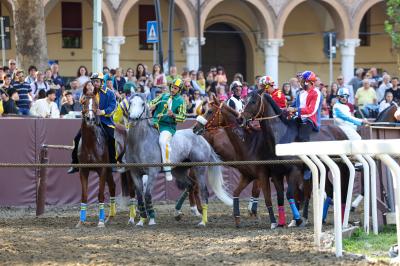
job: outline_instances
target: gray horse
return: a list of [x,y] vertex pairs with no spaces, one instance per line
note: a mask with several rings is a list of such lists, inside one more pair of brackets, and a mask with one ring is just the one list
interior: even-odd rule
[[[129,163],[162,163],[161,152],[158,141],[159,137],[159,131],[155,129],[150,121],[150,112],[146,102],[146,96],[143,94],[135,94],[130,97],[129,118],[131,125],[128,135],[126,154],[126,161]],[[202,162],[218,162],[219,158],[208,143],[204,138],[193,133],[191,129],[185,130],[178,130],[171,141],[171,162],[181,162],[185,161]],[[152,202],[151,192],[156,178],[162,167],[150,167],[148,168],[136,168],[130,169],[131,175],[136,187],[139,211],[141,218],[137,225],[142,226],[149,215],[149,225],[155,225],[155,214]],[[207,222],[208,196],[209,196],[206,184],[206,177],[208,169],[208,181],[216,196],[227,205],[232,206],[234,202],[225,189],[221,166],[213,166],[209,167],[201,166],[192,167],[200,185],[203,207],[202,220],[198,225],[205,226]],[[172,174],[177,180],[177,182],[190,182],[187,175],[188,168],[177,167],[172,169]],[[142,175],[148,175],[146,190],[144,192]]]

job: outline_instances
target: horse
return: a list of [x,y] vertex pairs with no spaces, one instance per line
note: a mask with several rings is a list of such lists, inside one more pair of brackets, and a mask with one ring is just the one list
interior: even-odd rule
[[[244,124],[251,120],[259,120],[261,128],[268,144],[268,148],[272,153],[273,156],[269,159],[290,159],[294,157],[277,157],[275,154],[275,148],[276,144],[296,142],[298,135],[298,126],[297,121],[289,120],[284,117],[284,113],[274,101],[270,95],[261,90],[250,94],[248,102],[241,114]],[[301,225],[299,214],[296,206],[293,202],[294,194],[294,183],[297,178],[293,175],[297,175],[302,168],[292,165],[285,165],[282,167],[275,167],[272,171],[272,175],[285,175],[288,183],[287,198],[289,201],[297,225]],[[320,132],[313,132],[310,136],[311,141],[321,141],[344,140],[348,138],[341,129],[334,125],[321,126]],[[341,188],[343,192],[341,196],[342,208],[343,213],[346,201],[346,194],[348,183],[349,171],[345,163],[338,163],[341,173]],[[311,179],[307,177],[307,180],[304,180],[304,190],[305,202],[303,216],[308,216],[308,205],[311,194]],[[333,187],[331,183],[327,181],[326,186],[326,190],[328,197],[333,198]]]
[[[193,129],[197,134],[204,132],[211,140],[215,140],[215,136],[217,130],[224,129],[228,139],[222,139],[226,142],[224,146],[226,148],[219,149],[224,154],[223,158],[229,160],[263,160],[269,157],[268,151],[265,150],[265,140],[261,131],[255,132],[249,132],[242,129],[236,120],[239,115],[236,111],[225,104],[220,102],[214,95],[212,98],[211,108],[207,110],[205,116],[198,118],[198,122]],[[265,166],[249,165],[244,165],[240,166],[235,166],[242,174],[239,184],[233,193],[234,201],[233,214],[235,221],[235,226],[240,227],[239,197],[244,188],[253,180],[258,180],[263,191],[266,206],[268,210],[271,225],[271,229],[284,225],[284,212],[280,212],[279,224],[277,224],[272,205],[269,176],[269,168]],[[282,180],[273,179],[277,191],[279,202],[283,201],[283,193],[284,189]],[[215,147],[215,143],[211,142]]]
[[398,107],[396,104],[393,104],[391,105],[378,114],[378,116],[374,122],[385,122],[394,123],[398,123],[399,121],[395,118],[394,113],[397,111]]
[[[160,148],[157,140],[159,139],[159,132],[150,122],[150,112],[146,102],[146,94],[135,94],[130,97],[129,118],[131,125],[128,134],[128,140],[126,154],[126,158],[127,162],[136,163],[162,163]],[[172,152],[171,157],[171,162],[181,162],[185,161],[202,162],[219,162],[219,158],[208,143],[204,138],[193,133],[191,129],[177,131],[171,141]],[[137,225],[142,227],[147,217],[147,213],[150,218],[149,225],[155,225],[155,214],[152,202],[152,197],[151,192],[156,178],[161,169],[160,167],[145,167],[130,169],[131,176],[136,187],[136,193],[138,201],[139,210],[141,218]],[[194,166],[193,169],[198,180],[200,188],[202,200],[202,219],[198,226],[205,226],[208,221],[207,215],[208,203],[208,192],[206,184],[206,177],[208,169],[208,181],[217,197],[227,205],[232,206],[233,201],[225,189],[222,174],[222,166]],[[191,183],[187,175],[187,167],[176,167],[172,169],[172,175],[179,181]],[[142,175],[148,175],[146,190],[143,192],[143,184]]]
[[[78,154],[79,162],[84,164],[105,163],[109,163],[109,155],[107,147],[107,143],[106,134],[102,128],[99,117],[96,113],[98,109],[99,103],[96,97],[98,93],[97,91],[91,92],[84,90],[82,100],[82,111],[81,138],[78,149]],[[105,187],[105,183],[107,182],[109,189],[111,202],[109,218],[114,217],[116,213],[115,198],[115,183],[112,174],[112,169],[109,167],[92,167],[90,168],[81,168],[79,169],[82,192],[81,203],[80,220],[76,226],[79,227],[86,222],[86,211],[88,195],[88,177],[90,171],[96,171],[99,177],[99,191],[98,195],[99,207],[99,218],[98,227],[105,227],[104,193]]]

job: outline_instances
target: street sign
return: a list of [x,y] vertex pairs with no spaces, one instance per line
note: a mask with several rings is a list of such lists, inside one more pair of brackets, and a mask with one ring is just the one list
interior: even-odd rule
[[[3,24],[2,22],[3,27],[0,31],[2,30],[2,34],[4,34],[4,48],[8,50],[11,49],[11,44],[10,27],[10,20],[9,16],[2,16],[0,19],[3,20]],[[0,49],[2,49],[3,47],[2,42],[0,42]],[[1,35],[0,37],[1,39]]]
[[147,38],[146,42],[149,43],[157,43],[159,42],[159,38],[158,29],[157,21],[147,21],[147,31],[146,29],[147,35],[146,33]]

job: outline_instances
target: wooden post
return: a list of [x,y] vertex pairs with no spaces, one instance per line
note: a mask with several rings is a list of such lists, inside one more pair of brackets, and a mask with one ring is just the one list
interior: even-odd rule
[[[45,209],[46,197],[46,190],[47,186],[46,181],[47,175],[47,168],[43,167],[39,168],[38,167],[37,173],[38,173],[37,177],[36,198],[36,216],[39,216],[43,214]],[[47,164],[48,162],[48,150],[47,146],[43,145],[41,148],[39,158],[39,163],[42,164]]]

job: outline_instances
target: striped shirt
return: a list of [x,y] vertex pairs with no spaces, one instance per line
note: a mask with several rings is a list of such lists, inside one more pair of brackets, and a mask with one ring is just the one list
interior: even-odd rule
[[21,83],[17,82],[16,81],[13,85],[14,88],[16,89],[19,96],[19,101],[18,99],[17,104],[18,108],[20,108],[29,109],[30,107],[31,99],[29,95],[30,92],[32,91],[31,88],[30,84],[26,82]]

